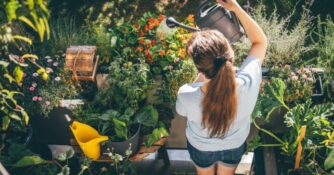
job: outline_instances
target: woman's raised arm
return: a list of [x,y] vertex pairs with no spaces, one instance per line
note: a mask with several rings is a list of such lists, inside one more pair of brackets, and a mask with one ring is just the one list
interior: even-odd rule
[[252,44],[252,45],[249,51],[248,55],[251,55],[257,57],[260,61],[262,63],[265,56],[266,51],[267,47],[267,39],[263,31],[259,25],[242,9],[236,0],[217,0],[217,2],[223,5],[226,9],[234,12],[239,19],[244,28],[246,33]]

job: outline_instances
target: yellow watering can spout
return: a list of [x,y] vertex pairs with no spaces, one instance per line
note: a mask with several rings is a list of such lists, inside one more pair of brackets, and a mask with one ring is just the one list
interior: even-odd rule
[[70,128],[80,147],[86,156],[94,160],[97,160],[100,156],[100,144],[98,143],[108,140],[108,136],[102,136],[92,127],[88,125],[75,121],[70,125]]

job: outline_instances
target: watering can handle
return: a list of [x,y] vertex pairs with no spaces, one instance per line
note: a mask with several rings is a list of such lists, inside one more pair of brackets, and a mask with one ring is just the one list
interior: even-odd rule
[[[195,16],[200,17],[201,17],[204,10],[203,9],[207,7],[209,3],[211,3],[212,0],[206,0],[202,3],[201,3],[196,13],[198,14]],[[221,5],[220,6],[224,8],[221,8],[225,13],[229,15],[229,18],[232,18],[231,12],[227,10]]]

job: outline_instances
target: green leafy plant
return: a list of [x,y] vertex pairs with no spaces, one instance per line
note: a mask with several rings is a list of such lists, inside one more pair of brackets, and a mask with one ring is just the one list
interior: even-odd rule
[[[314,45],[306,45],[305,42],[309,35],[310,25],[310,16],[306,10],[301,12],[301,17],[295,22],[293,27],[287,27],[291,22],[291,15],[287,17],[283,18],[278,15],[276,10],[270,13],[270,16],[267,16],[266,12],[265,5],[261,4],[251,10],[250,14],[253,18],[261,27],[265,32],[265,33],[268,38],[268,48],[266,54],[266,58],[263,63],[263,66],[267,67],[288,65],[293,64],[302,64],[301,56],[314,49]],[[236,54],[235,55],[238,60],[235,60],[240,63],[247,56],[250,45],[248,39],[244,38],[243,40],[235,45]]]

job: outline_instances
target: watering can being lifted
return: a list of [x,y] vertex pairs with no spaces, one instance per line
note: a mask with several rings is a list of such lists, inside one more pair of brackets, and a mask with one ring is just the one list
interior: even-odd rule
[[205,0],[199,7],[196,13],[195,18],[195,24],[201,28],[199,29],[189,26],[183,24],[176,21],[173,17],[169,17],[165,20],[168,27],[172,28],[176,27],[180,27],[185,29],[191,32],[195,32],[200,31],[200,29],[215,29],[223,33],[226,38],[231,42],[229,43],[234,43],[240,39],[244,34],[244,30],[235,14],[232,12],[227,10],[221,5],[216,4],[212,5],[212,0]]

